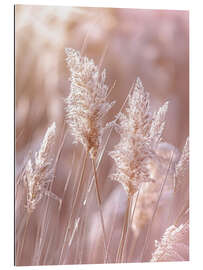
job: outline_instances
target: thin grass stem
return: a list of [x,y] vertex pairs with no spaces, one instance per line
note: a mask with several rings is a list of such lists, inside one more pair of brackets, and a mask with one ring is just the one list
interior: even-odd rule
[[122,262],[121,261],[121,260],[123,252],[124,244],[126,236],[129,219],[130,213],[131,200],[131,196],[129,194],[127,202],[127,208],[125,214],[124,222],[123,223],[123,227],[122,231],[119,245],[116,258],[116,263]]
[[22,255],[22,254],[24,246],[26,233],[27,231],[28,226],[30,219],[31,213],[27,213],[26,224],[25,222],[25,227],[22,240],[22,243],[18,257],[20,262],[20,260]]
[[[100,164],[103,157],[104,152],[109,141],[111,135],[114,128],[115,127],[111,127],[108,135],[107,136],[106,140],[97,160],[96,170],[97,168],[98,170],[99,164]],[[87,193],[84,200],[83,204],[86,204],[87,198],[89,197],[89,193],[91,192],[94,180],[94,177],[92,177],[91,181],[88,188]],[[127,96],[126,97],[126,98],[122,106],[119,111],[120,112],[122,111],[127,101],[129,96],[131,93],[133,89],[133,87],[131,87]],[[110,91],[111,93],[111,91],[114,87],[115,85],[115,81]],[[118,118],[116,121],[117,122]]]
[[139,195],[141,187],[140,187],[137,193],[136,199],[133,209],[130,223],[130,226],[132,226],[133,219],[136,207]]
[[73,203],[73,205],[71,211],[70,217],[68,222],[66,231],[65,236],[63,243],[63,244],[59,259],[59,264],[61,264],[61,262],[65,247],[66,243],[68,240],[68,236],[70,228],[71,222],[73,216],[74,210],[78,199],[79,193],[80,195],[80,190],[83,185],[84,174],[87,160],[88,154],[87,150],[84,157],[81,173],[81,174],[79,182]]
[[[126,235],[124,240],[123,249],[124,250],[122,251],[125,251],[125,248],[127,240],[127,239],[129,228],[130,227],[131,227],[133,219],[134,214],[138,199],[140,188],[137,193],[136,198],[135,205],[134,205],[132,214],[131,217],[129,213],[129,215],[127,228]],[[130,201],[130,205],[129,210],[131,213],[132,205],[133,197],[131,195]],[[123,254],[121,254],[121,262],[125,262],[123,260],[124,258],[124,252],[123,252]]]
[[[46,228],[48,228],[48,226],[45,226],[45,222],[47,218],[48,209],[49,205],[49,195],[46,201],[45,209],[43,217],[42,227],[42,231],[40,236],[39,238],[38,255],[36,256],[36,260],[35,264],[38,265],[40,262],[43,245],[42,241],[43,241],[42,233],[44,235],[46,232]],[[67,133],[65,129],[66,125],[65,122],[64,122],[62,130],[61,142],[59,146],[54,164],[54,174],[53,179],[51,182],[49,189],[51,192],[53,184],[53,183],[55,179],[56,175],[56,168],[60,157],[65,140]],[[59,208],[60,210],[60,207]],[[44,238],[45,240],[45,237]]]
[[101,222],[103,234],[103,238],[105,251],[106,255],[105,256],[105,262],[108,262],[108,253],[107,242],[107,238],[105,228],[103,214],[102,210],[102,206],[101,197],[99,191],[98,179],[96,169],[95,161],[96,160],[92,159],[92,163],[94,171],[94,175],[96,192],[98,205],[99,211]]

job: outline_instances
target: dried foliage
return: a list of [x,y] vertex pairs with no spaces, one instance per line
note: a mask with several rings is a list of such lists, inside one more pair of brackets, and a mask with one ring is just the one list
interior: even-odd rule
[[175,191],[177,191],[183,183],[186,176],[187,171],[188,173],[189,161],[189,138],[187,138],[186,142],[179,160],[175,168],[175,188],[174,186]]
[[155,147],[160,141],[165,123],[165,115],[168,107],[168,103],[165,103],[154,116],[151,120],[149,106],[149,95],[145,90],[139,78],[138,78],[133,91],[128,100],[128,107],[126,110],[126,114],[120,113],[117,117],[120,123],[116,125],[116,129],[120,136],[120,140],[119,144],[115,146],[115,150],[109,153],[116,163],[116,173],[113,174],[112,178],[122,184],[127,193],[132,195],[136,193],[142,183],[154,181],[151,177],[149,166],[149,161],[155,157]]
[[81,57],[80,53],[71,48],[66,49],[68,67],[70,68],[71,75],[70,79],[71,83],[71,91],[69,96],[66,100],[66,109],[67,119],[70,126],[76,143],[81,142],[84,147],[85,147],[86,151],[90,153],[90,157],[94,160],[97,155],[98,149],[101,144],[101,141],[104,130],[104,126],[103,119],[106,114],[111,108],[115,102],[108,103],[106,99],[108,94],[108,87],[105,83],[106,75],[105,68],[101,73],[96,65],[95,65],[93,60],[90,60],[86,57]]
[[188,243],[189,224],[185,223],[178,226],[172,225],[166,229],[165,233],[162,237],[160,242],[156,241],[155,240],[155,245],[156,249],[152,256],[151,262],[172,261],[182,261],[187,260],[189,252]]
[[25,168],[24,181],[25,186],[26,190],[26,196],[27,200],[26,205],[27,211],[30,213],[35,210],[38,203],[42,198],[43,194],[50,194],[46,188],[48,183],[50,183],[53,177],[53,173],[51,167],[51,158],[50,160],[51,151],[55,142],[56,133],[55,133],[56,127],[54,122],[48,129],[46,133],[42,143],[39,151],[35,155],[34,163],[29,159]]
[[[16,235],[15,239],[16,265],[42,265],[155,261],[180,261],[189,260],[189,191],[188,178],[189,164],[188,111],[189,87],[188,76],[189,72],[188,51],[188,11],[164,11],[98,8],[83,8],[28,6],[17,5],[15,9],[16,79],[16,168],[15,221]],[[139,78],[133,84],[129,92],[127,90],[137,76],[141,76],[144,86]],[[154,246],[155,239],[160,239]],[[108,77],[104,67],[108,69]],[[48,129],[49,123],[53,123]]]

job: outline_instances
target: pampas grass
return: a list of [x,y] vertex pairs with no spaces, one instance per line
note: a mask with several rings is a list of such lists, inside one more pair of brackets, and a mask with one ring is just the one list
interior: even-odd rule
[[79,189],[82,185],[83,179],[83,175],[86,164],[88,153],[92,163],[94,174],[96,192],[104,238],[104,244],[106,253],[106,257],[108,257],[107,250],[107,241],[104,223],[104,220],[101,208],[101,196],[99,190],[99,186],[95,162],[97,156],[98,150],[101,145],[102,136],[105,130],[104,122],[103,119],[106,113],[110,110],[114,103],[108,103],[106,99],[108,95],[108,86],[105,84],[106,74],[104,69],[100,74],[98,67],[94,64],[93,60],[90,60],[86,57],[82,57],[78,51],[68,48],[66,50],[68,67],[70,68],[71,74],[71,91],[69,96],[66,100],[66,110],[67,120],[72,132],[75,143],[79,142],[84,146],[86,153],[80,181],[73,206],[74,209],[79,193]]
[[151,262],[176,261],[184,261],[187,257],[189,252],[188,247],[188,241],[189,225],[187,221],[185,224],[182,224],[178,226],[172,225],[171,226],[167,228],[162,237],[160,242],[156,241],[155,240],[155,245],[156,249],[152,255],[152,257]]
[[184,184],[184,179],[186,176],[187,171],[189,166],[189,138],[187,138],[180,158],[176,165],[175,170],[175,174],[174,178],[175,180],[174,187],[174,191],[177,192],[181,185]]
[[149,94],[145,91],[140,79],[138,78],[134,87],[134,92],[129,96],[128,107],[126,110],[126,115],[121,112],[118,116],[121,125],[116,124],[116,128],[120,135],[120,140],[119,144],[115,146],[115,150],[109,153],[116,163],[117,172],[112,175],[113,179],[121,183],[126,191],[128,196],[128,202],[125,219],[124,220],[123,230],[117,255],[117,262],[121,262],[122,259],[126,236],[128,230],[130,215],[133,197],[135,193],[138,200],[140,186],[144,183],[147,183],[155,181],[151,176],[149,165],[151,159],[156,159],[156,155],[155,150],[158,143],[160,142],[165,123],[165,115],[168,107],[168,103],[164,104],[153,117],[150,117],[149,98]]
[[[84,217],[81,213],[73,222],[72,220],[79,200],[81,200],[81,195],[89,192],[85,187],[85,171],[88,155],[92,163],[93,175],[101,224],[105,251],[104,262],[109,262],[108,252],[110,243],[107,236],[102,208],[102,202],[100,192],[98,175],[95,161],[102,144],[102,137],[107,127],[114,127],[120,136],[120,141],[109,154],[115,162],[116,169],[111,178],[117,182],[121,183],[127,194],[127,206],[123,223],[123,227],[118,246],[115,262],[123,262],[127,260],[124,257],[128,233],[131,226],[135,226],[136,232],[135,243],[146,221],[150,221],[144,244],[142,248],[141,259],[142,261],[145,250],[162,193],[171,165],[173,153],[172,154],[165,178],[160,188],[160,181],[154,176],[152,164],[156,164],[156,168],[160,166],[160,160],[158,148],[162,140],[162,134],[164,130],[166,113],[168,108],[168,102],[161,106],[157,112],[151,113],[149,93],[145,91],[140,79],[138,78],[127,98],[128,102],[126,109],[126,113],[120,112],[113,122],[104,125],[103,117],[110,110],[114,102],[108,103],[106,99],[108,94],[108,88],[105,84],[105,71],[101,73],[93,61],[81,56],[80,53],[72,49],[67,49],[67,62],[71,72],[71,89],[70,94],[66,100],[66,118],[74,139],[74,143],[80,142],[85,150],[82,163],[80,176],[67,225],[65,227],[65,234],[59,254],[59,258],[58,263],[63,265],[65,253],[71,248],[72,244],[81,230],[79,230],[80,223],[85,227]],[[35,154],[34,165],[30,158],[25,166],[24,177],[24,182],[26,190],[26,196],[27,200],[26,207],[28,214],[24,229],[21,248],[18,258],[19,264],[30,216],[35,209],[44,194],[57,199],[59,198],[46,188],[47,183],[51,182],[53,178],[53,170],[50,166],[49,156],[51,155],[51,150],[55,140],[55,122],[47,131],[39,151]],[[170,228],[178,232],[183,228],[176,229],[174,225],[167,230],[162,239],[160,245],[156,244],[157,250],[153,253],[151,261],[157,261],[168,256],[161,254],[168,254],[168,250],[172,250],[169,234]],[[188,143],[187,139],[183,152],[174,169],[175,181],[175,187],[180,186],[180,182],[183,181],[183,171],[187,170],[189,156]],[[41,256],[42,246],[40,243],[38,254],[35,260],[38,264]],[[153,211],[151,208],[152,202],[157,203]],[[80,254],[80,243],[75,254]],[[78,261],[82,262],[81,254]],[[72,230],[70,225],[74,223]],[[63,144],[63,139],[59,152]],[[66,184],[65,193],[67,188]]]
[[27,228],[32,212],[36,209],[38,204],[41,200],[44,195],[47,195],[54,199],[58,200],[60,205],[61,201],[57,196],[47,189],[47,185],[53,180],[53,171],[51,167],[52,161],[51,159],[52,149],[55,142],[56,133],[55,135],[56,126],[54,122],[47,130],[41,145],[39,151],[35,153],[34,161],[33,164],[30,158],[25,166],[25,170],[23,176],[24,184],[26,192],[26,203],[25,207],[27,211],[27,216],[23,236],[20,250],[17,256],[20,258],[23,249]]
[[30,158],[25,168],[24,183],[26,190],[27,197],[27,201],[26,206],[28,213],[34,211],[37,205],[42,198],[43,195],[51,194],[46,189],[47,184],[51,182],[53,178],[53,173],[51,169],[51,162],[50,158],[51,150],[55,142],[55,131],[56,127],[54,122],[48,129],[46,133],[42,143],[39,151],[35,154],[34,165]]
[[[101,74],[94,62],[86,57],[81,57],[79,52],[72,49],[67,49],[67,62],[71,72],[71,91],[69,96],[66,100],[66,114],[67,122],[71,129],[75,144],[79,142],[83,145],[85,152],[82,164],[80,177],[73,202],[71,213],[66,226],[65,231],[66,231],[59,257],[59,264],[63,264],[63,259],[65,255],[65,246],[69,249],[79,233],[78,228],[81,222],[82,216],[76,217],[72,231],[70,227],[76,207],[81,195],[84,191],[85,170],[88,154],[92,163],[96,193],[102,229],[105,252],[104,263],[109,261],[108,254],[109,247],[104,221],[100,191],[96,165],[95,161],[102,144],[102,138],[105,131],[106,127],[114,127],[120,136],[120,141],[110,153],[116,164],[116,172],[111,175],[112,179],[121,183],[127,194],[127,207],[123,223],[123,227],[117,251],[116,262],[125,262],[124,254],[129,228],[132,224],[133,219],[135,219],[134,226],[136,226],[136,236],[134,240],[138,237],[143,226],[146,222],[151,219],[151,223],[147,232],[141,257],[143,258],[149,235],[151,231],[151,226],[156,213],[163,189],[167,178],[168,171],[159,193],[157,191],[158,179],[154,179],[153,170],[151,165],[154,161],[159,168],[159,157],[157,148],[161,142],[165,124],[165,117],[168,106],[168,101],[156,112],[152,115],[150,111],[149,103],[150,103],[149,93],[145,91],[140,79],[138,78],[128,97],[128,105],[126,109],[126,114],[120,112],[112,123],[104,125],[103,120],[104,115],[109,111],[114,102],[110,103],[106,101],[108,88],[105,84],[105,70]],[[28,214],[25,225],[21,248],[18,258],[20,260],[30,216],[35,209],[44,194],[57,199],[58,197],[44,187],[53,180],[53,171],[50,166],[49,158],[55,139],[55,123],[48,129],[46,133],[40,149],[35,155],[34,163],[29,159],[25,167],[24,178],[24,182],[27,194],[27,200],[26,207]],[[172,249],[169,234],[170,228],[175,232],[179,232],[182,228],[177,229],[173,226],[167,229],[160,244],[156,244],[157,250],[153,253],[151,261],[160,261],[160,259],[167,258],[170,249],[176,254]],[[189,152],[187,140],[181,156],[175,167],[175,187],[179,186],[184,176],[183,172],[188,165]],[[153,200],[157,203],[153,215],[150,212],[151,203],[146,202]],[[132,204],[135,197],[135,205]],[[39,253],[37,262],[41,256]],[[150,216],[144,217],[145,213]],[[171,163],[168,168],[170,170]],[[140,207],[144,207],[142,211]]]
[[[189,137],[183,147],[182,139],[188,136],[187,131],[180,136],[171,121],[172,110],[178,116],[173,94],[162,92],[162,98],[157,98],[165,84],[163,67],[162,76],[148,58],[149,68],[143,68],[144,73],[127,65],[132,61],[126,52],[116,46],[117,42],[112,42],[111,54],[103,47],[103,40],[94,40],[91,31],[83,36],[84,40],[75,43],[65,50],[66,58],[64,62],[64,48],[70,42],[58,42],[62,35],[64,40],[66,36],[73,40],[77,31],[77,15],[83,22],[83,26],[88,28],[88,21],[101,33],[108,31],[108,37],[119,38],[114,30],[127,32],[116,26],[122,18],[122,12],[118,14],[109,9],[105,10],[104,18],[96,18],[96,24],[92,23],[91,9],[71,9],[67,20],[66,16],[62,18],[58,9],[54,17],[48,17],[54,10],[48,10],[44,16],[38,9],[38,20],[32,20],[32,24],[46,33],[44,28],[38,27],[45,23],[42,19],[47,18],[46,24],[54,25],[62,30],[55,42],[54,49],[45,47],[47,43],[40,44],[40,38],[35,40],[35,53],[32,59],[37,60],[37,51],[41,56],[36,69],[28,65],[29,58],[22,63],[26,66],[24,76],[29,80],[28,75],[35,74],[35,79],[30,90],[31,98],[27,97],[25,92],[17,107],[17,147],[18,161],[16,165],[16,241],[16,265],[47,265],[92,263],[149,262],[185,260],[189,259],[188,243],[189,219],[188,178],[189,160]],[[18,68],[17,87],[19,96],[24,85],[28,86]],[[24,54],[23,46],[17,46],[17,68]],[[155,91],[155,85],[149,83],[153,71],[154,81],[160,82],[159,93]],[[16,29],[19,43],[23,27],[23,19]],[[61,68],[55,69],[56,59],[61,61],[56,66],[60,67],[66,62],[66,69],[64,74]],[[96,44],[94,53],[89,52],[89,41]],[[41,103],[34,100],[38,90],[33,89],[40,89]],[[56,35],[53,27],[48,39],[52,40]],[[69,76],[69,82],[64,86],[64,76]],[[129,84],[133,84],[127,95],[125,91]],[[140,78],[135,78],[136,74],[141,75],[145,88]],[[119,84],[125,76],[125,83]],[[82,43],[81,50],[76,46]],[[181,139],[175,141],[174,136]],[[28,24],[28,30],[33,28]],[[159,63],[165,63],[162,58]],[[67,86],[68,94],[64,91]],[[24,10],[20,8],[19,14]],[[102,67],[104,63],[107,70]],[[45,127],[47,131],[43,134]],[[142,65],[141,61],[137,66]],[[43,127],[39,126],[39,121]]]

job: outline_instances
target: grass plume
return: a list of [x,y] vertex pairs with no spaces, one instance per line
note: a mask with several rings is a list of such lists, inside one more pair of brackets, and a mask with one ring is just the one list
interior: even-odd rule
[[151,262],[176,261],[181,261],[185,260],[185,259],[181,253],[183,253],[183,251],[186,256],[189,252],[188,247],[184,242],[187,237],[188,239],[189,223],[187,222],[184,224],[182,224],[178,226],[172,225],[171,226],[167,228],[162,237],[160,242],[156,241],[155,240],[155,245],[156,249],[152,255],[152,257]]

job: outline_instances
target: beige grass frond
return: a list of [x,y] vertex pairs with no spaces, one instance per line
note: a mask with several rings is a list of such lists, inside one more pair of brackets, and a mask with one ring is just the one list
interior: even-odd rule
[[[179,226],[172,225],[166,229],[166,230],[162,237],[160,242],[156,241],[155,240],[155,245],[156,249],[152,255],[152,257],[151,262],[170,261],[170,260],[177,261],[182,261],[186,259],[187,259],[189,251],[187,244],[185,243],[185,239],[189,238],[188,237],[189,229],[189,224],[188,222],[184,224],[182,224]],[[182,253],[184,248],[184,257]]]
[[40,148],[39,152],[37,152],[35,158],[35,162],[36,166],[42,166],[46,163],[49,163],[49,158],[51,153],[52,147],[55,141],[56,132],[56,128],[55,121],[47,130]]
[[186,172],[189,168],[189,136],[186,140],[186,142],[179,160],[175,168],[175,180],[174,189],[176,192],[184,181],[185,176]]
[[71,90],[69,95],[66,99],[66,111],[67,121],[72,131],[72,134],[76,143],[80,142],[85,148],[93,160],[96,157],[101,141],[105,126],[104,123],[103,118],[113,105],[115,102],[108,103],[106,99],[108,94],[108,87],[105,83],[106,77],[106,71],[104,70],[101,72],[95,64],[93,60],[86,57],[82,57],[78,51],[70,48],[66,49],[67,56],[66,61],[71,73],[70,82],[71,80]]
[[50,164],[51,162],[50,155],[51,153],[51,149],[55,142],[56,133],[55,135],[55,133],[56,127],[54,122],[48,129],[44,137],[43,141],[39,150],[35,155],[35,158],[33,162],[30,158],[25,168],[24,180],[24,184],[26,189],[26,207],[28,212],[32,212],[36,207],[36,206],[41,199],[43,195],[43,194],[47,193],[46,188],[47,183],[50,182],[51,172]]
[[128,194],[133,194],[138,190],[141,183],[153,181],[149,167],[149,161],[155,154],[152,142],[159,143],[165,122],[165,114],[167,110],[167,103],[162,107],[155,116],[154,119],[151,117],[149,104],[150,102],[149,97],[149,93],[145,91],[145,90],[140,79],[138,78],[134,87],[134,89],[128,100],[128,106],[126,109],[126,113],[119,113],[116,119],[120,122],[115,127],[120,136],[120,141],[114,148],[110,155],[114,160],[116,165],[116,172],[112,175],[112,179],[121,183]]
[[156,147],[160,141],[162,136],[163,131],[165,126],[165,118],[168,108],[168,102],[165,102],[163,106],[161,106],[157,112],[154,115],[150,131],[150,135],[152,139],[152,143],[154,148],[156,148]]

